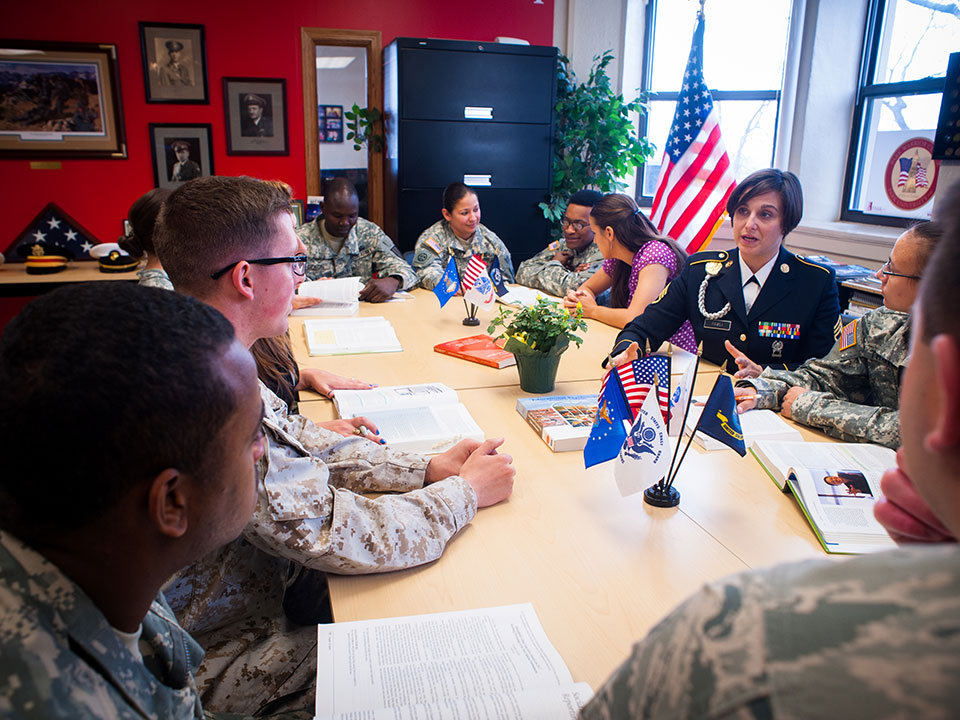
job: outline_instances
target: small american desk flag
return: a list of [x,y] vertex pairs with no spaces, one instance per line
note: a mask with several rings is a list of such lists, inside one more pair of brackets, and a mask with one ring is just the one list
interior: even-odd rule
[[692,44],[663,158],[651,210],[651,220],[660,231],[675,240],[691,254],[708,246],[722,219],[726,202],[735,185],[735,181],[720,133],[719,120],[711,95],[703,79],[703,52],[704,16],[698,13]]
[[470,289],[482,273],[486,273],[487,266],[479,255],[474,254],[471,257],[463,273],[462,282],[464,291]]
[[[654,383],[654,375],[658,377],[658,399],[665,423],[669,415],[670,358],[659,355],[650,355],[617,367],[616,371],[619,376],[631,410],[631,420],[635,419],[640,408]],[[611,370],[603,377],[598,403],[602,401]]]

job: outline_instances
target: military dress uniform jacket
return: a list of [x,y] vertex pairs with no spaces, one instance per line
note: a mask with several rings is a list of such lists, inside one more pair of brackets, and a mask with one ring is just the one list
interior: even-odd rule
[[[677,331],[686,319],[691,321],[698,343],[703,342],[703,357],[718,365],[728,360],[733,369],[733,359],[723,345],[727,339],[757,364],[791,368],[811,357],[822,357],[829,352],[840,329],[839,301],[834,271],[815,264],[793,254],[781,247],[777,260],[748,314],[744,305],[738,251],[708,251],[692,254],[687,264],[656,301],[650,304],[642,314],[630,322],[618,336],[612,354],[620,353],[633,341],[638,342],[642,352],[647,340],[654,350]],[[722,318],[712,319],[705,318],[698,307],[698,295],[703,279],[709,272],[717,272],[707,284],[704,306],[708,313],[719,312],[729,301],[730,309]]]
[[443,276],[450,255],[454,256],[461,279],[468,262],[474,254],[479,255],[489,268],[495,256],[498,256],[504,282],[514,283],[514,271],[511,256],[503,241],[492,231],[482,224],[478,225],[471,239],[464,241],[458,238],[452,230],[448,221],[442,219],[424,231],[419,237],[415,246],[413,265],[422,286],[427,289],[433,289]]
[[779,409],[784,396],[792,385],[809,389],[796,398],[791,407],[791,418],[803,424],[821,429],[829,435],[848,441],[867,441],[895,448],[900,447],[899,400],[900,381],[909,355],[909,315],[881,307],[844,326],[840,338],[826,357],[807,361],[794,371],[766,368],[759,377],[739,382],[738,385],[753,385],[758,391],[758,408]]
[[379,277],[397,276],[400,280],[399,290],[409,290],[417,285],[418,279],[412,267],[401,256],[390,238],[375,223],[359,217],[356,225],[352,228],[339,252],[335,253],[323,239],[319,226],[323,219],[319,217],[314,221],[301,226],[295,231],[306,247],[308,257],[306,277],[311,281],[324,277],[346,277],[359,276],[364,283],[368,282],[376,272]]
[[92,719],[135,718],[175,719],[204,717],[193,674],[204,653],[180,626],[161,594],[156,598],[143,621],[139,646],[144,660],[133,655],[88,596],[53,564],[9,533],[0,531],[0,717]]
[[[343,574],[361,574],[405,569],[438,559],[450,539],[474,518],[478,504],[475,492],[466,480],[456,476],[423,487],[428,458],[378,445],[358,436],[345,437],[322,429],[303,416],[287,414],[286,404],[260,383],[265,409],[264,428],[269,448],[258,465],[259,497],[256,510],[240,538],[181,571],[165,588],[168,600],[183,624],[208,652],[197,674],[205,708],[223,712],[254,712],[296,691],[308,699],[315,679],[316,627],[297,627],[286,619],[281,604],[289,560],[314,569]],[[365,492],[399,493],[367,498]]]
[[955,717],[960,703],[960,545],[949,544],[906,548],[854,558],[847,561],[817,560],[743,573],[708,584],[651,630],[581,712],[581,720],[668,718],[730,719],[735,718],[834,718],[879,720],[901,718],[944,720]]
[[[592,242],[587,246],[576,252],[570,251],[564,238],[549,244],[543,251],[521,263],[516,274],[516,283],[535,288],[562,298],[569,291],[577,289],[602,267],[604,258],[596,243]],[[572,252],[571,264],[574,268],[585,264],[589,266],[582,270],[573,270],[553,258],[559,251]]]

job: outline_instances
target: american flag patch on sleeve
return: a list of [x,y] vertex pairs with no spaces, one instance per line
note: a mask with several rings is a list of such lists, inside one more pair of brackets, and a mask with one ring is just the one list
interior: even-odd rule
[[443,254],[442,250],[436,240],[428,237],[424,241],[424,245],[434,252],[435,254],[439,255]]
[[843,351],[857,344],[856,334],[857,336],[857,321],[853,320],[841,329],[839,340],[839,350]]

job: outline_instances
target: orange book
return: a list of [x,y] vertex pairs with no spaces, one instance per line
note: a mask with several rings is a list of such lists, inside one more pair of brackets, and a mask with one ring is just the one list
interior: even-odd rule
[[477,335],[469,337],[450,341],[434,346],[434,350],[439,353],[449,355],[496,368],[502,368],[517,364],[513,354],[502,349],[505,340],[496,341],[488,335]]

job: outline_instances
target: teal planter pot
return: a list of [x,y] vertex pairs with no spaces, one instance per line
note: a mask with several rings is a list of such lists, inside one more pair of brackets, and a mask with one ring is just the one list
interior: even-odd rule
[[516,358],[521,389],[526,392],[537,394],[542,394],[552,392],[555,386],[556,378],[561,354],[569,347],[569,340],[562,336],[550,351],[542,352],[531,348],[511,337],[505,344],[504,349],[513,354]]

